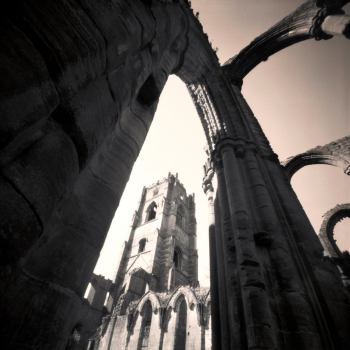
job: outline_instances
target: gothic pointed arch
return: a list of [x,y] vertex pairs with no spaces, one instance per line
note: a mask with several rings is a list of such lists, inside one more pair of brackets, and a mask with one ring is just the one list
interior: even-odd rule
[[137,350],[145,350],[149,349],[149,345],[150,333],[152,321],[152,304],[150,300],[148,299],[144,304],[140,313],[140,315],[142,318],[141,324],[138,341],[137,348]]
[[146,210],[146,218],[145,222],[147,222],[155,219],[157,215],[157,210],[158,206],[156,202],[154,201],[151,202],[153,203],[150,203]]
[[137,311],[141,312],[142,309],[144,305],[148,300],[151,302],[152,306],[153,312],[156,312],[161,306],[158,296],[152,291],[147,291],[149,292],[145,293],[139,301],[136,308]]
[[327,28],[322,25],[326,18],[332,15],[340,15],[345,13],[341,9],[348,1],[334,1],[331,6],[322,1],[309,0],[300,6],[293,12],[255,39],[235,56],[224,63],[223,70],[234,85],[242,86],[244,77],[258,65],[267,60],[270,56],[294,44],[313,38],[317,40],[333,38],[329,34]]
[[193,308],[198,303],[195,295],[191,288],[187,286],[181,286],[176,289],[175,290],[172,295],[168,302],[167,308],[172,307],[173,310],[177,310],[177,309],[179,305],[180,297],[182,296],[186,299],[187,305],[191,308]]

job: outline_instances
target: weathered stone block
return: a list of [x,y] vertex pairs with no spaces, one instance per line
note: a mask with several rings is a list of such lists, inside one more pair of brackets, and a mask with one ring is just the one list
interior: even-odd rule
[[69,97],[86,84],[104,73],[106,68],[106,53],[104,39],[92,21],[75,1],[71,0],[43,2],[36,0],[30,2],[19,0],[15,0],[7,9],[8,15],[33,43],[43,58],[61,99]]
[[64,101],[54,113],[53,118],[62,125],[63,128],[72,139],[79,155],[79,162],[80,168],[83,168],[104,140],[106,136],[113,130],[117,121],[120,112],[113,100],[108,86],[108,82],[105,75],[95,80],[79,91],[80,92],[67,101]]
[[42,231],[42,226],[26,199],[14,188],[8,183],[4,179],[0,178],[0,189],[2,194],[0,197],[0,211],[1,215],[0,226],[0,245],[1,249],[0,258],[0,263],[1,293],[5,288],[5,284],[4,280],[9,278],[13,272],[13,267],[39,237]]
[[[121,1],[108,1],[104,0],[96,1],[83,1],[79,0],[78,3],[91,19],[103,36],[106,46],[106,72],[110,72],[112,71],[122,64],[124,64],[128,55],[136,50],[140,47],[140,32],[136,31],[141,25],[137,22],[133,14],[128,5]],[[130,28],[130,20],[133,22],[132,26]],[[131,28],[135,33],[130,33]]]
[[78,163],[76,151],[72,141],[61,129],[54,127],[50,132],[35,143],[24,153],[9,164],[3,170],[3,174],[7,178],[15,185],[17,189],[26,199],[35,211],[36,215],[40,218],[42,224],[48,223],[59,203],[67,193],[78,174]]
[[0,147],[3,148],[11,142],[14,144],[4,153],[0,153],[2,163],[13,157],[11,155],[36,140],[35,134],[45,122],[58,103],[58,98],[57,93],[49,75],[44,61],[35,47],[25,35],[8,20],[1,16],[0,25],[1,30],[0,71],[1,76],[0,89],[0,113],[1,117],[0,134]]
[[[81,299],[73,292],[69,289],[63,288],[57,285],[43,282],[17,272],[12,275],[12,285],[7,287],[6,294],[2,297],[0,305],[1,323],[3,326],[3,342],[7,350],[18,350],[18,339],[22,339],[21,348],[25,350],[33,350],[37,349],[48,350],[60,350],[66,346],[68,336],[73,325],[74,319],[81,305]],[[30,300],[26,295],[31,295]],[[35,338],[32,334],[36,334]]]

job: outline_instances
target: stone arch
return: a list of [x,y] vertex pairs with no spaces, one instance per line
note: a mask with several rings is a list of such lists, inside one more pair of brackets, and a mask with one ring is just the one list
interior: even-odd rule
[[323,221],[319,233],[319,237],[327,255],[328,255],[332,258],[344,258],[342,253],[338,247],[334,238],[334,228],[338,222],[345,218],[350,218],[350,202],[345,204],[337,205],[323,215]]
[[190,287],[186,286],[187,287],[181,286],[175,290],[169,301],[167,305],[167,308],[172,307],[173,310],[178,310],[175,308],[179,306],[178,301],[181,296],[183,296],[186,300],[187,304],[190,309],[193,309],[194,306],[197,305],[197,300],[195,295],[191,289]]
[[[223,64],[223,69],[232,83],[240,87],[242,86],[244,77],[258,65],[266,60],[272,55],[290,46],[303,41],[314,38],[317,40],[332,38],[328,26],[322,25],[326,18],[333,17],[329,15],[337,15],[345,13],[340,8],[346,4],[340,1],[331,8],[327,7],[324,1],[308,1],[299,7],[292,13],[284,18],[279,22],[254,40],[236,55]],[[331,33],[334,35],[339,35],[339,33]]]
[[339,266],[342,274],[342,278],[343,282],[346,286],[350,284],[350,263],[348,253],[345,257],[342,251],[341,252],[334,239],[334,228],[338,222],[345,218],[350,218],[350,203],[345,203],[347,204],[338,205],[327,212],[323,215],[324,219],[321,225],[319,233],[319,238],[322,244],[326,254]]
[[142,309],[145,303],[146,303],[149,299],[152,305],[153,313],[157,313],[157,311],[161,306],[160,302],[156,294],[152,291],[148,291],[147,293],[143,295],[143,296],[140,300],[136,308],[136,311],[141,312]]
[[286,176],[290,179],[299,170],[304,167],[308,165],[317,164],[325,164],[339,167],[343,170],[346,175],[350,175],[350,135],[340,139],[332,142],[323,146],[319,146],[315,148],[309,150],[305,152],[292,157],[290,157],[280,163],[284,166]]
[[[12,77],[11,69],[24,79],[19,83],[24,94],[20,94],[17,86],[9,86],[8,95],[17,97],[4,100],[4,113],[10,117],[15,115],[24,116],[22,120],[15,120],[5,141],[4,155],[8,165],[19,170],[14,177],[8,172],[5,182],[13,196],[14,208],[21,210],[20,204],[28,204],[28,219],[21,221],[22,216],[14,212],[16,231],[23,234],[23,245],[11,241],[2,248],[6,259],[15,269],[20,258],[25,272],[17,270],[22,282],[8,285],[2,306],[5,314],[13,315],[8,321],[8,329],[15,330],[22,338],[17,341],[24,344],[36,334],[47,339],[52,348],[63,348],[63,340],[70,330],[66,320],[75,317],[87,284],[135,161],[150,127],[157,104],[157,97],[170,73],[175,73],[187,84],[198,85],[213,82],[222,87],[215,92],[208,90],[208,96],[215,93],[228,96],[229,88],[213,51],[198,21],[185,4],[153,1],[150,9],[142,7],[145,2],[140,2],[140,19],[135,18],[130,2],[120,11],[101,2],[97,9],[89,2],[80,2],[71,7],[65,2],[57,2],[54,13],[49,3],[34,2],[17,12],[13,8],[7,13],[10,20],[3,23],[13,43],[28,43],[28,51],[8,50],[21,53],[32,62],[33,56],[40,64],[22,65],[16,70],[9,66],[8,75]],[[235,127],[229,117],[232,113],[222,113],[222,120],[212,112],[216,120],[202,119],[204,127],[209,130],[209,125],[224,120],[228,136],[235,135]],[[25,321],[30,314],[40,319],[45,304],[45,328],[35,322],[30,325]],[[22,289],[35,284],[42,291],[40,297],[21,293]],[[16,166],[25,152],[28,163],[35,165],[25,171]],[[42,28],[35,36],[36,45],[32,46],[32,37],[27,28]],[[13,295],[22,295],[17,300],[18,313],[12,313]],[[127,23],[122,22],[120,16],[123,11],[129,16]],[[32,179],[41,178],[36,187],[32,185]],[[72,271],[80,271],[80,279],[76,278]],[[59,26],[47,26],[53,19]],[[32,224],[30,236],[27,232],[28,223]],[[146,87],[151,87],[152,95],[147,95]],[[35,118],[29,123],[27,118],[32,116],[35,110]],[[44,154],[49,162],[44,162],[39,156]],[[128,25],[136,27],[129,34]],[[17,183],[13,192],[12,180]],[[208,110],[213,107],[209,99]],[[172,11],[165,10],[170,4]],[[194,85],[193,94],[197,92]]]

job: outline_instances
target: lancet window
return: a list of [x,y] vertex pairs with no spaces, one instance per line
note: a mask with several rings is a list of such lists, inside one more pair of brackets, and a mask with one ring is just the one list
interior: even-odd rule
[[182,260],[182,253],[181,251],[177,246],[174,250],[173,263],[174,261],[175,268],[181,270]]
[[141,324],[140,333],[137,350],[147,350],[149,347],[149,339],[151,326],[152,318],[152,305],[150,301],[148,300],[145,304],[141,312],[142,320]]
[[146,239],[141,239],[139,243],[139,248],[138,253],[144,252],[145,250],[146,243]]
[[157,206],[155,202],[154,202],[148,207],[147,211],[146,222],[153,220],[156,218],[157,210]]
[[185,226],[185,213],[184,209],[182,205],[181,204],[178,208],[176,218],[176,223],[179,227],[184,228]]
[[185,300],[184,297],[179,307],[176,323],[175,337],[175,341],[174,350],[181,350],[186,348],[186,339],[187,317],[187,305]]

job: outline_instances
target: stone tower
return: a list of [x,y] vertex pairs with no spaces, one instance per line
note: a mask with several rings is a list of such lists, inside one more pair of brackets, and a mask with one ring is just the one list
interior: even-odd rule
[[178,179],[178,175],[174,176],[169,173],[168,177],[161,180],[147,187],[143,188],[139,202],[133,215],[127,239],[123,245],[113,278],[116,288],[116,296],[127,292],[129,300],[139,299],[148,290],[156,292],[169,292],[177,286],[183,286],[190,285],[194,287],[198,284],[198,265],[197,242],[194,194],[187,195],[186,190]]
[[[167,177],[143,189],[132,219],[127,239],[122,246],[111,285],[108,291],[104,310],[110,314],[102,319],[102,323],[94,335],[86,331],[78,333],[80,336],[77,349],[100,350],[114,350],[126,348],[130,350],[166,348],[180,350],[211,349],[210,305],[211,305],[209,288],[200,288],[198,284],[198,256],[196,246],[196,226],[194,194],[187,195],[186,190],[176,176],[169,173]],[[86,319],[91,313],[83,312],[77,324],[90,324],[91,320]],[[72,333],[72,344],[74,344],[74,333]]]

